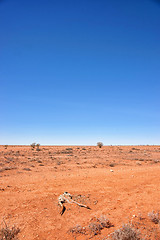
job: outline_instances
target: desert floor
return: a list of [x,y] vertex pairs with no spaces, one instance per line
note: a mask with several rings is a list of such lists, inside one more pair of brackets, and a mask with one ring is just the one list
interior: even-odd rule
[[[146,239],[160,239],[160,224],[156,224],[149,218],[148,213],[155,211],[156,214],[160,209],[160,146],[103,146],[101,149],[96,146],[40,146],[40,152],[30,146],[0,146],[0,221],[3,225],[5,220],[8,226],[15,225],[21,229],[17,239],[34,240],[75,239],[108,239],[115,230],[121,228],[122,225],[128,223],[133,225],[136,230],[138,228],[142,235]],[[69,192],[77,202],[90,206],[91,210],[74,204],[65,203],[66,210],[61,216],[57,198],[66,191]],[[112,227],[96,230],[96,224],[102,217],[109,219]]]

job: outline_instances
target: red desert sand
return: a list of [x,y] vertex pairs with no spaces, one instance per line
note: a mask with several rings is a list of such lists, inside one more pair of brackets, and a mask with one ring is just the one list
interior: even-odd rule
[[[140,232],[142,238],[149,239],[160,239],[160,221],[155,222],[151,216],[153,210],[157,217],[160,210],[160,146],[104,146],[100,148],[97,146],[40,146],[38,150],[29,146],[0,146],[0,223],[5,222],[10,227],[14,226],[18,227],[20,231],[17,236],[18,239],[32,240],[75,239],[112,239],[112,233],[116,230],[121,228],[123,224],[130,224],[135,230]],[[72,201],[63,201],[64,210],[58,203],[60,195],[67,197]]]

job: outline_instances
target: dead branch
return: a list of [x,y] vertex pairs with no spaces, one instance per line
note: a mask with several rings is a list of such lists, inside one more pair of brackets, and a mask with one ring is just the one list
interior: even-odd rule
[[68,192],[64,192],[63,194],[59,196],[58,201],[59,206],[60,204],[61,209],[60,214],[63,215],[63,213],[64,213],[66,209],[64,205],[64,203],[68,203],[73,204],[73,203],[79,205],[77,206],[83,207],[89,209],[91,208],[86,205],[82,204],[81,204],[77,202],[72,199],[72,195],[69,193]]

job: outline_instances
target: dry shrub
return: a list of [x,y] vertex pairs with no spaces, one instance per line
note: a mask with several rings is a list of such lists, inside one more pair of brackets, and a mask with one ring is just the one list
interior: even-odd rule
[[90,224],[88,226],[84,227],[83,227],[80,225],[78,225],[70,229],[69,232],[73,234],[73,235],[76,234],[86,234],[84,235],[90,234],[92,237],[101,233],[101,230],[105,228],[109,228],[113,226],[109,220],[104,216],[103,215],[99,218],[96,218],[96,217],[92,219],[91,220]]
[[90,223],[88,227],[89,229],[90,234],[95,236],[96,235],[100,234],[102,229],[107,228],[109,228],[113,226],[110,221],[106,218],[107,217],[102,215],[100,218],[95,218],[95,221]]
[[112,235],[111,239],[114,240],[141,240],[140,235],[140,233],[131,226],[133,225],[126,224],[122,226],[123,227],[117,230],[115,230],[115,231]]
[[103,230],[103,228],[108,228],[113,227],[113,223],[112,225],[111,222],[107,219],[105,215],[103,215],[99,218],[97,218],[97,222],[99,222]]
[[33,143],[29,146],[33,147],[31,148],[34,149],[36,145],[36,143]]
[[66,148],[67,151],[72,151],[74,149],[72,148]]
[[89,230],[90,234],[95,236],[96,235],[100,234],[102,229],[102,227],[99,223],[95,222],[91,223],[90,223],[88,227],[89,227]]
[[81,225],[77,225],[74,227],[69,229],[69,232],[73,234],[85,234],[86,232],[86,231],[85,227],[82,227]]
[[11,228],[8,227],[5,221],[4,222],[3,227],[1,227],[0,232],[0,240],[18,240],[17,236],[20,231],[20,229],[15,227],[16,226],[12,226]]
[[29,168],[23,168],[23,170],[27,171],[31,171],[31,169]]
[[16,167],[3,167],[5,168],[1,168],[0,171],[1,172],[12,170],[16,169]]
[[39,151],[40,151],[40,147],[39,149],[40,145],[39,143],[35,146],[37,147],[36,150]]
[[115,163],[110,163],[109,166],[111,167],[115,167]]
[[160,221],[160,219],[159,212],[155,213],[153,210],[150,214],[149,212],[148,215],[150,219],[150,220],[156,224],[158,224]]
[[97,142],[97,145],[100,149],[103,145],[103,143],[101,142]]

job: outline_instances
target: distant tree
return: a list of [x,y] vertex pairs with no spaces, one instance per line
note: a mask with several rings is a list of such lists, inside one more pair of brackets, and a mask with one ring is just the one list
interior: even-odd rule
[[36,143],[33,143],[29,146],[33,147],[31,148],[34,149],[36,145]]
[[39,142],[36,146],[37,147],[36,150],[39,151],[41,150],[39,149],[40,145]]
[[101,142],[97,142],[97,145],[100,149],[103,145],[103,143]]

